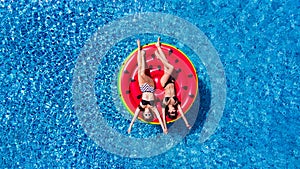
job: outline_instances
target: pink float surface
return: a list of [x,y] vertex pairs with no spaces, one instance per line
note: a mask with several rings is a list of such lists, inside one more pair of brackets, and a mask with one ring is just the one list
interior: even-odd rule
[[[176,92],[178,100],[181,102],[181,106],[185,114],[189,110],[196,98],[198,90],[198,78],[194,67],[192,63],[186,55],[181,51],[175,47],[171,45],[162,43],[161,47],[165,54],[169,63],[173,65],[175,69],[173,75],[176,80],[175,83]],[[130,54],[124,62],[121,68],[119,75],[118,89],[122,102],[129,112],[133,115],[141,100],[142,93],[139,88],[137,72],[138,72],[137,59],[137,49]],[[157,49],[154,43],[142,47],[144,51],[146,51],[147,74],[155,81],[155,85],[156,89],[155,93],[156,99],[156,105],[160,113],[162,109],[161,104],[164,97],[164,90],[160,83],[160,77],[164,74],[163,65],[161,61],[157,59],[154,53]],[[180,118],[180,113],[177,118],[172,120],[166,117],[167,122],[173,122]],[[150,124],[159,124],[156,116]],[[145,122],[142,118],[142,114],[140,111],[139,119]]]

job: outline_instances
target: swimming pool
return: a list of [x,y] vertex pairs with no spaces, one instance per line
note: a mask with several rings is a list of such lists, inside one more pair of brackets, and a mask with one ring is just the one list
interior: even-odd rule
[[[300,127],[299,102],[299,3],[295,1],[238,1],[230,2],[224,1],[200,2],[191,0],[187,1],[106,1],[101,3],[96,1],[80,1],[64,2],[47,0],[49,1],[33,1],[29,3],[1,1],[1,66],[0,73],[1,81],[0,152],[1,156],[0,165],[4,168],[50,168],[54,167],[71,168],[164,168],[169,167],[196,168],[299,168]],[[130,156],[131,152],[122,153],[128,149],[110,151],[110,144],[116,146],[128,144],[123,139],[115,140],[92,131],[97,124],[87,122],[91,119],[101,117],[105,126],[98,124],[98,129],[104,127],[134,141],[140,139],[152,139],[160,136],[160,129],[155,126],[137,122],[134,127],[135,131],[130,136],[126,134],[130,116],[117,112],[124,112],[116,92],[115,80],[120,66],[124,60],[135,47],[134,40],[139,37],[143,42],[155,41],[159,34],[165,42],[173,44],[188,54],[196,67],[199,78],[199,108],[191,131],[161,137],[157,144],[165,146],[159,149],[150,149],[144,153],[138,152]],[[158,17],[166,16],[179,22],[191,24],[206,37],[217,53],[225,73],[226,102],[222,117],[214,133],[201,142],[200,138],[207,119],[215,91],[212,87],[214,83],[205,60],[205,53],[200,56],[190,43],[194,39],[188,34],[184,34],[184,30],[189,30],[189,26],[183,27],[183,37],[169,36],[177,27],[164,34],[158,31],[132,35],[118,40],[114,34],[116,43],[110,44],[109,39],[100,39],[115,31],[99,34],[106,26],[123,20],[127,25],[135,19],[139,21],[145,12],[161,13]],[[83,68],[85,73],[94,70],[95,77],[92,81],[94,94],[82,92],[84,88],[74,88],[74,79],[78,74],[78,65],[91,65]],[[81,98],[86,101],[79,103],[89,115],[87,119],[83,119],[78,112],[77,101]],[[92,51],[96,54],[102,50],[106,52],[103,58],[95,55],[85,55],[84,51]],[[100,108],[97,114],[93,114],[95,107],[89,105],[91,96],[95,98],[94,103]],[[106,42],[103,49],[89,48],[88,44],[100,44]],[[91,77],[80,73],[82,79]],[[162,23],[172,23],[172,20],[166,20]],[[175,141],[169,144],[169,136]],[[135,17],[129,21],[123,18]],[[168,25],[162,25],[165,32]],[[118,31],[129,29],[125,27]],[[145,24],[145,28],[152,26]]]

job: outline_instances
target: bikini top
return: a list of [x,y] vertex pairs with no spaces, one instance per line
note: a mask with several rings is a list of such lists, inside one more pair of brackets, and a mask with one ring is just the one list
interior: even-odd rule
[[[175,96],[172,97],[173,98],[175,102],[174,105],[175,106],[181,103],[179,102],[177,97]],[[167,103],[170,99],[171,97],[165,97],[165,99],[164,97],[165,101],[166,102],[162,104],[163,109],[166,105],[167,104],[164,104]]]
[[163,87],[164,88],[166,88],[167,85],[171,83],[175,84],[173,83],[175,83],[175,80],[171,75]]
[[[175,96],[171,97],[174,99],[176,105],[178,102],[178,98]],[[165,97],[165,102],[168,102],[170,99],[170,97]]]
[[145,93],[143,92],[149,92],[154,93],[155,92],[155,88],[151,86],[147,83],[144,83],[144,84],[140,86],[140,87],[141,92]]

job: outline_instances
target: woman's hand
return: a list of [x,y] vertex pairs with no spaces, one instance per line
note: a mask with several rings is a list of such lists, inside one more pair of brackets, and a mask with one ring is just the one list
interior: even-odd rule
[[193,127],[188,124],[186,126],[189,130]]
[[131,132],[131,127],[129,127],[127,131],[129,135]]

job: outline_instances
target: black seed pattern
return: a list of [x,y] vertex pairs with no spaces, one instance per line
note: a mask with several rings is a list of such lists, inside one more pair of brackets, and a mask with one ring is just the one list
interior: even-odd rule
[[194,98],[195,96],[193,94],[189,94],[189,97]]
[[175,63],[178,63],[180,61],[177,59],[176,58]]
[[132,78],[130,81],[133,82],[137,81],[136,80]]
[[130,90],[128,90],[127,89],[126,94],[129,94],[130,92]]
[[155,58],[155,54],[153,54],[151,56],[153,60]]
[[191,78],[193,77],[193,74],[189,74],[188,77]]
[[171,48],[168,53],[170,56],[173,52],[173,50]]
[[138,95],[137,98],[137,99],[141,99],[142,95]]
[[185,90],[189,89],[188,88],[188,86],[183,86],[182,88]]
[[161,66],[159,65],[157,66],[159,70],[161,70]]
[[127,74],[130,72],[128,70],[124,70],[124,73]]

